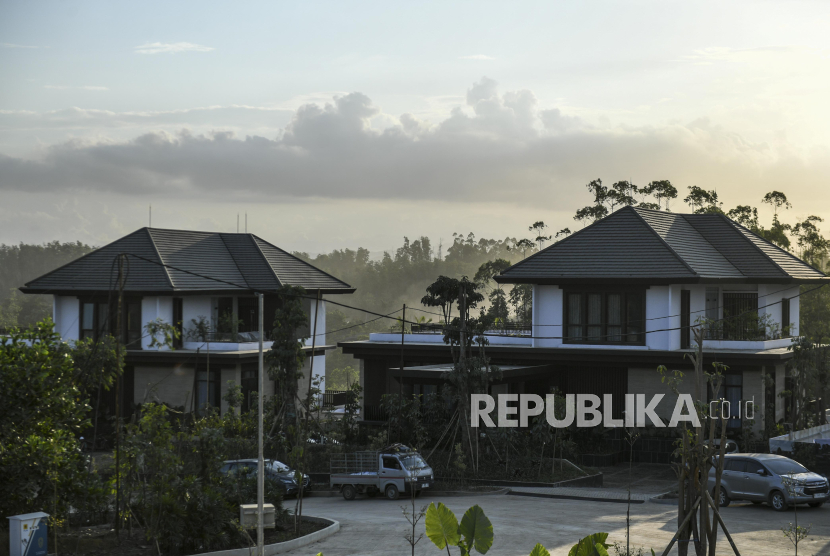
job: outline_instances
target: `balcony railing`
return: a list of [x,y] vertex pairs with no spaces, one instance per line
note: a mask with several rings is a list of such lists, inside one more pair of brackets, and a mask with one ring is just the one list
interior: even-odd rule
[[[532,329],[531,325],[522,323],[505,323],[491,328],[485,331],[485,334],[490,335],[517,336],[528,336],[532,335]],[[411,325],[411,330],[408,330],[407,333],[416,334],[443,334],[446,325],[433,323],[426,324],[415,324]]]
[[[203,335],[198,335],[197,337],[187,336],[184,341],[195,342],[226,343],[242,343],[259,342],[259,331],[252,332],[209,332]],[[266,332],[264,342],[271,342],[273,341]]]

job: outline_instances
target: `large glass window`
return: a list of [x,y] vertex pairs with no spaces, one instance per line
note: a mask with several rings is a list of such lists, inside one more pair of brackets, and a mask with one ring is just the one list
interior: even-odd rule
[[602,343],[643,344],[645,340],[645,296],[643,291],[582,291],[578,292],[568,291],[564,295],[565,303],[564,312],[566,343],[581,343],[598,344]]

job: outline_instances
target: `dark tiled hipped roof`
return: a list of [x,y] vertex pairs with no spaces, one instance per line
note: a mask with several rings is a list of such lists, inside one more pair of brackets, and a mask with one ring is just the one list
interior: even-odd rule
[[589,281],[616,283],[647,283],[656,284],[709,282],[760,283],[798,283],[821,282],[830,278],[786,251],[767,241],[722,215],[679,214],[629,207],[625,207],[514,265],[494,279],[503,283],[577,283]]
[[351,286],[252,234],[242,233],[216,233],[148,228],[142,228],[28,283],[21,290],[27,293],[45,293],[79,291],[104,291],[116,289],[118,270],[114,262],[119,254],[137,255],[127,257],[125,291],[132,292],[162,293],[219,291],[240,292],[277,289],[284,285],[300,286],[308,290],[320,290],[324,293],[350,293],[354,291]]

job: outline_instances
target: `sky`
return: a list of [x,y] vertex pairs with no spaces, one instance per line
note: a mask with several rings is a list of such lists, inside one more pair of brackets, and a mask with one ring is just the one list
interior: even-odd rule
[[[757,205],[764,221],[772,215],[759,201],[768,190],[783,190],[794,205],[782,219],[794,223],[812,213],[827,219],[822,229],[830,231],[830,2],[676,2],[672,1],[580,2],[101,2],[0,0],[0,243],[74,241],[100,245],[148,224],[151,204],[153,227],[235,231],[247,212],[248,230],[286,249],[316,253],[361,246],[376,252],[395,249],[404,238],[426,235],[447,245],[455,232],[491,238],[529,237],[528,225],[542,219],[554,230],[579,227],[572,214],[591,200],[585,186],[590,180],[647,182],[669,178],[683,195],[691,184],[717,191],[727,209],[738,204]],[[671,209],[685,210],[679,198]]]

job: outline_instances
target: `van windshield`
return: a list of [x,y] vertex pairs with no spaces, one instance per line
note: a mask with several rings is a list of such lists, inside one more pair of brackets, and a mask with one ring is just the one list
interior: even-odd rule
[[770,470],[779,475],[803,473],[810,472],[804,467],[795,461],[789,460],[783,460],[779,461],[766,461],[765,464]]
[[401,458],[402,463],[407,470],[412,470],[421,469],[429,467],[427,463],[423,459],[420,455],[416,454],[408,455]]

